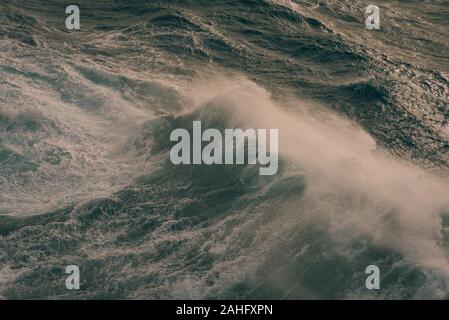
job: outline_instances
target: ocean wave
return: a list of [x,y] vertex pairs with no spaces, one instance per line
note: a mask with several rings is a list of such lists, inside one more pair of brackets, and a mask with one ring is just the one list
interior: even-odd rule
[[[447,298],[449,265],[447,237],[448,213],[448,68],[444,3],[440,1],[386,2],[382,5],[384,33],[364,30],[365,1],[272,1],[108,1],[80,1],[83,29],[73,33],[64,29],[64,10],[59,1],[8,0],[1,2],[0,50],[0,255],[0,298],[84,298],[211,298],[244,299],[317,298],[338,299],[377,298]],[[260,176],[256,166],[175,166],[169,161],[170,133],[174,128],[191,128],[193,120],[201,120],[205,128],[279,128],[280,141],[280,169],[276,176]],[[81,266],[83,290],[72,293],[62,286],[65,266],[73,264]],[[373,263],[382,267],[382,293],[366,292],[364,267]]]

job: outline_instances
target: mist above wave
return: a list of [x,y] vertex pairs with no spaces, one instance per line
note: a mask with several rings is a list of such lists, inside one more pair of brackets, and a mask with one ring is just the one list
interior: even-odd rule
[[192,98],[198,106],[205,103],[228,106],[235,114],[235,119],[250,126],[279,129],[279,154],[286,160],[293,162],[307,178],[307,187],[304,195],[301,195],[301,204],[297,214],[315,214],[328,216],[332,223],[331,231],[338,241],[342,241],[345,246],[350,246],[350,239],[358,233],[368,234],[377,244],[391,248],[401,253],[412,263],[428,268],[444,275],[449,273],[447,248],[442,244],[445,232],[442,217],[449,213],[449,187],[447,180],[439,178],[414,165],[403,161],[391,155],[376,144],[369,135],[353,123],[312,104],[298,101],[289,101],[288,106],[295,111],[287,111],[272,100],[269,93],[255,84],[244,79],[234,79],[203,82],[192,90]]

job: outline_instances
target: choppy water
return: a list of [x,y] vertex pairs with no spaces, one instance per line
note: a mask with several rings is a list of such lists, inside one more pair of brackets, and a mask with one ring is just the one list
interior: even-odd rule
[[[145,1],[141,0],[77,0],[81,10],[81,31],[65,30],[65,7],[74,1],[0,0],[0,298],[40,298],[267,298],[351,299],[356,298],[448,298],[449,280],[449,143],[449,43],[449,4],[447,0],[378,1],[381,8],[381,30],[366,30],[364,12],[370,2],[357,0],[220,0]],[[168,160],[170,130],[190,126],[193,120],[202,120],[205,126],[227,128],[239,126],[279,128],[281,165],[278,175],[262,178],[254,166],[173,166]],[[81,267],[81,290],[68,291],[65,286],[65,266],[74,264]],[[370,291],[365,288],[365,267],[374,264],[381,269],[381,290]]]

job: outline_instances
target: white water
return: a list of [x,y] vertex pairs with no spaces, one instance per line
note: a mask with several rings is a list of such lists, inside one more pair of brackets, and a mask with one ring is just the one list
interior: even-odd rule
[[368,235],[377,245],[395,250],[404,256],[411,265],[419,266],[446,278],[449,274],[448,251],[442,245],[442,225],[441,214],[449,213],[449,185],[447,179],[436,177],[415,165],[399,160],[377,146],[372,137],[354,124],[334,114],[320,106],[291,99],[284,107],[272,100],[269,93],[252,82],[243,78],[200,81],[192,85],[191,96],[193,106],[201,106],[208,102],[229,107],[235,115],[235,123],[243,123],[254,128],[279,128],[279,154],[297,166],[300,174],[306,173],[308,184],[306,191],[299,203],[292,204],[292,214],[325,215],[331,222],[331,231],[337,247],[344,253],[350,254],[351,238],[361,234]]

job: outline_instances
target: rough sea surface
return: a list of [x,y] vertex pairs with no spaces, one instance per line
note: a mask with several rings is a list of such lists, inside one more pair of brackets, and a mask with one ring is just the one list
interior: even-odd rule
[[[449,0],[366,1],[358,0],[76,0],[0,0],[0,299],[360,299],[449,299]],[[279,128],[280,169],[275,176],[260,176],[257,166],[173,166],[169,160],[170,132],[176,128],[191,128],[193,120],[201,120],[204,128]],[[81,9],[81,30],[65,29],[65,8],[76,2]],[[368,4],[380,5],[381,30],[365,29],[365,10]],[[68,291],[65,286],[67,265],[79,265],[81,273],[81,290]],[[381,290],[365,289],[365,267],[377,264],[381,273]]]

